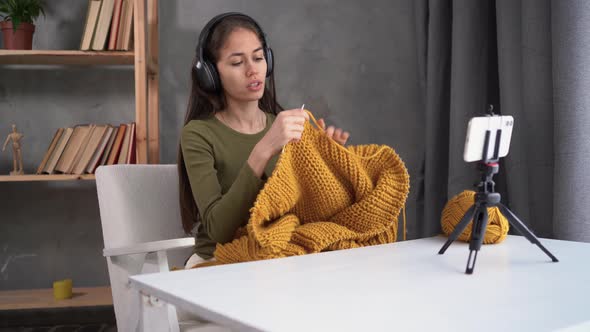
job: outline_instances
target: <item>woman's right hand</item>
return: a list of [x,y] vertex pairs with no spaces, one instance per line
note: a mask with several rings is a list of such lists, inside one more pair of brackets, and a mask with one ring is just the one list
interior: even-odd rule
[[277,115],[271,127],[261,140],[256,144],[249,157],[248,162],[256,174],[260,177],[268,161],[275,155],[281,152],[282,149],[288,142],[300,140],[304,129],[304,125],[305,121],[309,120],[309,116],[305,110],[299,109],[292,109],[282,111]]
[[279,153],[286,144],[292,141],[296,141],[300,140],[304,129],[304,125],[305,121],[309,120],[309,116],[306,111],[299,109],[291,109],[280,112],[269,130],[257,145],[258,145],[269,153],[269,158]]

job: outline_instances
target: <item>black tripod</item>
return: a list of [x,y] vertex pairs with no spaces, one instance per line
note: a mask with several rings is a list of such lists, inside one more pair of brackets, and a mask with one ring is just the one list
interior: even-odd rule
[[[510,226],[515,228],[518,232],[527,238],[531,243],[535,244],[552,259],[553,263],[559,260],[553,255],[541,244],[539,240],[514,213],[501,203],[501,197],[499,193],[494,192],[494,187],[495,183],[492,179],[494,174],[498,173],[499,167],[497,160],[498,155],[497,144],[494,154],[494,160],[487,160],[487,153],[489,141],[489,131],[486,135],[483,157],[483,161],[478,164],[478,168],[482,173],[482,181],[477,185],[478,191],[475,196],[474,204],[466,212],[451,234],[446,242],[440,250],[438,254],[443,254],[450,245],[463,231],[471,220],[473,222],[471,236],[469,246],[470,251],[465,274],[472,274],[476,262],[477,254],[481,247],[488,221],[488,215],[487,208],[497,206],[509,222]],[[499,143],[500,132],[498,132],[496,143]]]

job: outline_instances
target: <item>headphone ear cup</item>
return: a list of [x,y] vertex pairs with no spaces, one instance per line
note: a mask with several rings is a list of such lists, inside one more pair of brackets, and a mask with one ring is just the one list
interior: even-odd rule
[[266,49],[265,47],[265,57],[267,64],[267,68],[266,77],[268,77],[273,73],[274,67],[274,58],[272,49],[267,47]]
[[220,91],[221,87],[219,76],[216,69],[214,65],[213,65],[207,61],[203,61],[200,66],[194,66],[197,74],[197,78],[201,88],[202,89],[207,92],[216,93]]
[[220,92],[222,89],[220,78],[217,70],[215,65],[212,64],[208,62],[206,62],[208,72],[211,78],[212,83],[212,87],[211,92],[216,93]]

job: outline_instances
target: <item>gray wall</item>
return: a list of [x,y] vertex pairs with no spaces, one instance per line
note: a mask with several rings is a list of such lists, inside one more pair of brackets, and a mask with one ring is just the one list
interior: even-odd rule
[[[209,18],[223,11],[242,11],[255,17],[264,28],[276,56],[276,76],[279,101],[287,108],[299,107],[303,103],[318,117],[326,117],[327,121],[351,132],[350,144],[378,143],[393,146],[404,160],[414,183],[418,177],[424,149],[422,99],[415,31],[414,4],[412,0],[373,0],[360,2],[355,0],[256,1],[218,0],[160,1],[161,141],[161,163],[175,163],[178,137],[184,115],[189,87],[189,70],[198,33]],[[102,255],[102,236],[94,182],[41,182],[37,183],[0,183],[0,289],[49,288],[53,280],[70,276],[78,287],[108,284],[106,264]],[[4,67],[0,68],[0,131],[3,141],[13,122],[26,136],[23,147],[26,172],[34,173],[56,128],[89,122],[117,124],[134,120],[133,75],[130,68],[104,68]],[[47,19],[40,19],[34,41],[35,49],[74,49],[78,47],[84,21],[86,0],[56,0],[49,2]],[[0,155],[0,173],[8,173],[11,168],[11,154],[7,151]],[[412,236],[415,190],[412,190],[408,210],[408,227]]]

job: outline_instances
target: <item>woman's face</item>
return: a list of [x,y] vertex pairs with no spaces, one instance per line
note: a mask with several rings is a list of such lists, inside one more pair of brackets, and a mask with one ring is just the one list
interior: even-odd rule
[[219,58],[217,63],[217,67],[223,89],[227,99],[239,102],[256,101],[262,98],[264,91],[267,64],[263,54],[263,50],[262,45],[256,34],[250,30],[242,28],[237,28],[230,33],[219,53]]

